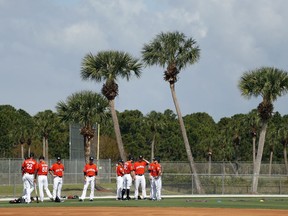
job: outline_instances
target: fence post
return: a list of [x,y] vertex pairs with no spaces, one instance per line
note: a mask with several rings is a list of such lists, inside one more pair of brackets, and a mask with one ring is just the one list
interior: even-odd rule
[[223,162],[223,167],[222,165],[223,170],[222,177],[222,194],[224,194],[224,186],[225,172],[225,162]]
[[8,184],[10,187],[11,183],[10,185],[11,171],[11,165],[10,160],[12,159],[9,159],[8,162],[8,168],[9,166],[8,170],[9,168],[8,180]]
[[194,194],[193,190],[194,192],[194,173],[192,173],[191,178],[191,182],[192,186],[191,184],[192,196]]

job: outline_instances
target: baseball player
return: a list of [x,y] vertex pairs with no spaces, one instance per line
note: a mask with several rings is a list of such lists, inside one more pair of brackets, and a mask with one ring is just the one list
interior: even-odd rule
[[48,187],[48,177],[47,179],[48,169],[49,169],[48,166],[44,160],[45,159],[44,156],[40,156],[36,174],[35,178],[35,180],[38,175],[38,179],[39,197],[41,202],[45,201],[44,200],[44,194],[43,187],[47,195],[50,199],[50,200],[54,200],[53,199],[52,195]]
[[129,200],[131,199],[130,194],[130,189],[132,185],[132,178],[134,181],[135,177],[133,165],[134,158],[131,156],[129,156],[128,159],[129,160],[124,163],[124,172],[123,181],[123,185],[122,196],[121,197],[124,201],[124,196],[126,192],[127,194],[125,199],[127,200]]
[[118,164],[116,168],[116,173],[117,177],[116,181],[117,189],[116,195],[117,194],[116,200],[122,200],[123,198],[122,194],[123,184],[124,168],[124,162],[121,158],[119,161],[118,159]]
[[[23,180],[23,192],[21,197],[23,202],[24,204],[27,197],[26,193],[25,184]],[[35,187],[32,187],[30,191],[30,193],[31,195]],[[21,166],[22,172],[22,179],[24,174],[25,174]],[[27,157],[24,157],[24,161],[28,159],[30,157],[25,156]]]
[[149,164],[148,169],[149,175],[150,189],[150,198],[148,199],[152,200],[153,198],[153,183],[152,178],[153,180],[152,172],[151,172],[153,168],[154,164],[152,159],[152,162]]
[[134,163],[135,179],[135,195],[134,193],[135,200],[139,200],[137,199],[142,197],[139,196],[139,187],[141,184],[142,195],[143,199],[146,199],[146,182],[144,174],[145,174],[145,167],[150,164],[149,163],[146,159],[145,160],[142,155],[139,156],[139,160]]
[[90,201],[93,201],[94,197],[95,179],[96,174],[97,176],[98,170],[97,165],[93,163],[94,159],[92,156],[89,159],[89,163],[84,166],[83,170],[84,176],[84,180],[85,182],[82,194],[79,198],[79,201],[84,201],[89,184],[91,185],[90,197]]
[[21,167],[23,176],[22,177],[24,188],[24,193],[23,198],[25,199],[25,203],[29,204],[30,202],[31,204],[31,192],[33,191],[34,187],[34,177],[36,172],[37,164],[36,160],[34,158],[34,153],[30,153],[30,156],[23,162]]
[[161,181],[162,172],[162,168],[160,164],[160,159],[159,157],[155,157],[153,160],[153,164],[151,164],[150,169],[150,173],[152,177],[152,200],[156,200],[160,201],[161,199],[162,179]]
[[53,200],[56,202],[61,202],[60,197],[61,199],[61,192],[63,184],[64,169],[64,165],[61,162],[61,158],[59,155],[57,158],[57,162],[56,162],[50,167],[49,172],[53,177],[53,192],[52,197],[53,195]]

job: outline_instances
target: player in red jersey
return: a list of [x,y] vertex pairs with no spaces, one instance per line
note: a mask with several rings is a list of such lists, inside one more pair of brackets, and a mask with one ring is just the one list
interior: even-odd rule
[[134,181],[135,177],[133,165],[134,158],[131,156],[129,156],[128,161],[127,160],[124,164],[124,170],[123,183],[122,198],[123,200],[124,198],[125,193],[127,193],[126,198],[124,199],[129,200],[131,199],[130,194],[130,189],[132,185],[132,178]]
[[61,162],[61,158],[59,155],[57,158],[57,162],[53,164],[52,165],[49,170],[49,173],[54,177],[53,182],[53,200],[56,202],[61,202],[60,197],[61,199],[61,192],[63,184],[64,169],[64,165]]
[[141,199],[141,197],[139,195],[139,187],[141,184],[142,195],[143,199],[146,199],[146,182],[144,174],[145,174],[145,167],[150,164],[149,163],[146,159],[145,160],[142,155],[139,156],[139,160],[134,163],[135,179],[135,196],[134,194],[135,200]]
[[160,201],[161,199],[162,180],[161,178],[162,174],[162,168],[160,163],[160,159],[159,157],[155,157],[153,160],[153,164],[150,165],[150,174],[152,178],[152,200],[156,200]]
[[[36,174],[38,178],[38,183],[39,193],[40,201],[43,202],[44,200],[44,194],[43,187],[48,197],[52,200],[53,198],[51,193],[48,187],[48,176],[47,178],[49,168],[48,167],[47,163],[43,160],[45,159],[44,156],[40,156]],[[35,178],[36,180],[36,175]]]
[[121,200],[123,198],[122,195],[123,184],[124,168],[124,162],[121,158],[119,161],[118,159],[118,164],[116,168],[116,173],[117,177],[116,182],[117,188],[116,195],[117,193],[116,198],[117,200]]
[[30,202],[31,204],[31,191],[33,191],[34,187],[34,178],[36,171],[37,167],[37,163],[35,159],[34,158],[34,153],[30,153],[30,155],[22,164],[22,171],[23,175],[22,178],[24,186],[24,192],[23,199],[25,196],[25,203],[29,204]]
[[89,184],[91,185],[90,197],[90,201],[93,201],[94,197],[95,182],[95,178],[98,173],[98,169],[96,164],[94,164],[94,158],[92,157],[89,158],[89,163],[84,166],[83,170],[84,176],[84,180],[85,182],[82,194],[79,199],[79,201],[84,201]]

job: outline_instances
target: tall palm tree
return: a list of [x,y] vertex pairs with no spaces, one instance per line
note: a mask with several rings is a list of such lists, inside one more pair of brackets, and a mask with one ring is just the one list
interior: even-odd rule
[[200,56],[200,50],[195,40],[191,38],[187,38],[184,34],[176,31],[176,32],[159,33],[154,40],[152,40],[149,44],[145,44],[142,50],[142,56],[143,60],[147,66],[157,65],[167,69],[164,73],[164,80],[169,82],[171,92],[174,103],[178,117],[179,122],[188,158],[191,171],[194,175],[195,179],[195,183],[198,193],[204,193],[198,176],[191,149],[188,139],[182,115],[178,101],[176,95],[175,88],[175,84],[178,79],[178,75],[182,69],[183,69],[188,65],[193,64],[197,62]]
[[258,183],[260,171],[265,139],[268,123],[272,116],[273,112],[273,102],[277,100],[277,98],[287,93],[288,89],[288,77],[287,72],[273,67],[264,67],[246,72],[243,75],[240,79],[238,86],[243,96],[248,98],[262,96],[262,101],[257,108],[259,116],[261,120],[261,125],[257,152],[254,169],[253,176],[252,186],[251,193],[257,193]]
[[125,78],[128,82],[133,74],[139,78],[141,74],[141,70],[142,66],[138,59],[134,58],[129,54],[124,52],[118,51],[102,51],[95,55],[91,54],[87,54],[84,58],[82,62],[81,71],[81,76],[84,81],[89,79],[99,83],[103,81],[104,83],[101,91],[104,96],[108,99],[113,122],[114,126],[114,129],[120,155],[123,160],[127,159],[125,152],[120,130],[117,114],[115,108],[115,99],[119,93],[117,81],[118,78]]
[[89,162],[89,158],[91,151],[91,143],[93,139],[95,132],[94,125],[98,122],[103,122],[107,116],[108,102],[102,95],[91,91],[81,91],[71,95],[67,98],[66,102],[62,101],[58,102],[56,106],[57,111],[61,120],[61,121],[71,123],[78,123],[82,126],[80,132],[83,137],[84,143],[84,152],[85,162],[87,163]]

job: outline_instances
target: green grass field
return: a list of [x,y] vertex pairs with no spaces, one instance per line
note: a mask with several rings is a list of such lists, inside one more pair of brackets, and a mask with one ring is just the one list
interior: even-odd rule
[[38,203],[34,202],[28,205],[26,204],[11,204],[7,201],[0,201],[0,208],[7,207],[11,208],[24,207],[85,207],[93,207],[97,206],[106,207],[177,207],[218,208],[228,208],[269,209],[288,209],[288,198],[268,198],[262,199],[264,202],[260,202],[261,198],[218,198],[165,198],[160,201],[141,200],[135,201],[136,200],[124,201],[117,201],[114,199],[96,199],[92,202],[85,200],[84,202],[80,202],[76,199],[68,199],[61,203],[57,203],[49,201],[45,201],[42,203]]
[[[79,202],[78,199],[67,199],[62,203],[57,203],[46,200],[42,203],[38,203],[34,202],[28,205],[26,204],[11,204],[6,200],[15,197],[19,198],[22,193],[23,187],[22,185],[10,186],[0,186],[0,200],[5,197],[6,201],[0,201],[0,208],[7,207],[11,208],[24,207],[56,207],[61,206],[74,207],[89,206],[93,207],[97,206],[108,207],[188,207],[211,208],[240,208],[263,209],[288,209],[288,197],[268,197],[233,197],[229,198],[225,197],[221,197],[221,195],[212,198],[195,196],[183,198],[165,198],[160,201],[141,200],[135,201],[136,200],[124,201],[117,201],[113,198],[104,198],[106,196],[116,196],[115,191],[115,184],[101,184],[100,188],[104,188],[105,190],[95,190],[95,196],[99,197],[103,196],[103,198],[97,198],[92,202],[86,200],[83,202]],[[76,195],[80,196],[82,192],[83,186],[82,184],[64,184],[62,191],[62,196]],[[177,194],[164,190],[162,195],[177,195]],[[53,189],[49,185],[50,190]],[[263,203],[259,201],[263,199]],[[32,196],[35,196],[34,191]],[[133,191],[130,193],[133,195]]]

